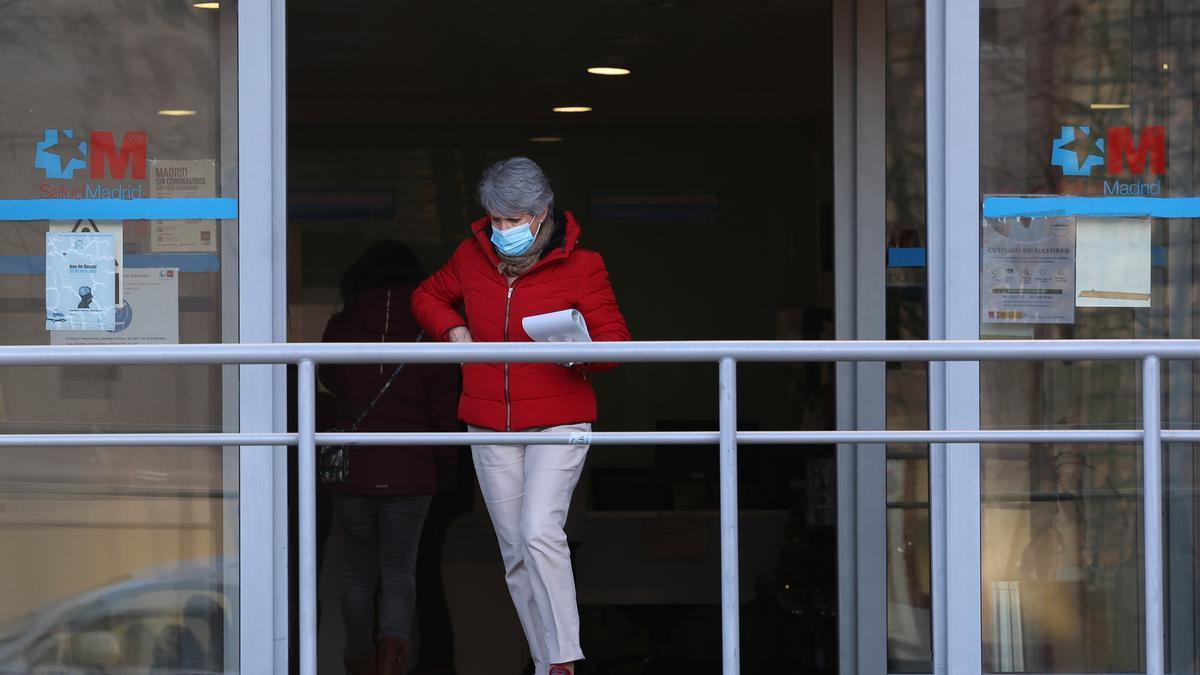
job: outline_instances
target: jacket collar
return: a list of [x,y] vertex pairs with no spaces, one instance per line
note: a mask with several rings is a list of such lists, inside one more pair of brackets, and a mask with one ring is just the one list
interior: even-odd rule
[[[555,260],[566,259],[576,247],[581,234],[581,228],[571,211],[556,210],[554,212],[554,220],[558,228],[542,253],[539,261],[527,274]],[[499,265],[500,261],[490,240],[492,229],[489,217],[484,217],[471,224],[472,233],[493,266]]]

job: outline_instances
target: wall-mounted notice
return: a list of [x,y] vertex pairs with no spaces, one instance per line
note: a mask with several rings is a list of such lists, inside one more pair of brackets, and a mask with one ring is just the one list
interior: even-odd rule
[[1077,258],[1076,262],[1078,295],[1075,304],[1080,307],[1151,307],[1151,218],[1081,217],[1077,219]]
[[53,331],[75,331],[88,330],[111,331],[115,329],[115,247],[113,234],[107,233],[46,232],[46,329]]
[[125,274],[125,303],[115,311],[115,326],[113,331],[54,332],[51,336],[51,344],[60,345],[105,344],[179,344],[179,270],[175,268],[147,269],[129,269]]
[[[156,159],[150,161],[150,198],[195,198],[216,196],[216,174],[215,161],[210,159],[194,160],[170,160]],[[217,250],[216,237],[217,221],[210,219],[188,219],[184,220],[155,220],[151,222],[150,241],[151,252],[213,252]]]
[[986,218],[983,223],[981,278],[981,318],[984,323],[1048,324],[1070,324],[1074,322],[1075,266],[1075,218],[1070,216]]
[[112,235],[114,241],[115,289],[115,304],[119,307],[123,300],[123,286],[122,279],[124,268],[123,252],[124,246],[124,221],[81,219],[68,221],[49,221],[49,228],[50,232],[74,232],[79,233],[98,232]]

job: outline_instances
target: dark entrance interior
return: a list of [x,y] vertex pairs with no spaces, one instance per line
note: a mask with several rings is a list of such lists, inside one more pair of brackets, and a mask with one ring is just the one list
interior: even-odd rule
[[[555,187],[558,207],[574,212],[584,227],[583,244],[603,253],[635,340],[832,338],[833,288],[830,7],[828,0],[618,0],[602,3],[452,1],[348,6],[308,0],[291,0],[288,7],[289,99],[289,332],[292,341],[316,341],[339,304],[338,283],[342,272],[374,241],[393,238],[413,248],[429,271],[439,267],[481,213],[473,189],[485,165],[508,156],[525,155],[541,163]],[[719,568],[715,448],[596,448],[578,489],[568,530],[573,546],[586,660],[578,673],[720,673]],[[743,672],[836,672],[836,466],[832,448],[743,447],[741,460]],[[529,657],[505,587],[497,546],[486,512],[477,497],[471,510],[451,522],[441,552],[445,595],[454,630],[457,672],[466,675],[518,675]],[[716,369],[710,365],[629,365],[597,378],[602,430],[715,429],[717,413]],[[833,370],[823,366],[741,365],[740,422],[742,429],[834,428]],[[340,537],[333,527],[321,576],[321,672],[341,672],[342,633],[339,612]],[[626,67],[628,76],[589,75],[592,66]],[[560,106],[590,106],[591,112],[553,112]]]

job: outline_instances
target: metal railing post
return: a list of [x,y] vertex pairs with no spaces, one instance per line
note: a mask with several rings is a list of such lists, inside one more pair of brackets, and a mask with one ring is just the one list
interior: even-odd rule
[[1163,675],[1165,666],[1164,629],[1162,468],[1161,437],[1162,428],[1161,409],[1161,381],[1159,356],[1149,356],[1143,360],[1143,483],[1145,585],[1146,675]]
[[735,360],[726,356],[719,361],[720,505],[721,549],[721,574],[723,675],[740,675],[740,633],[738,499],[737,422],[737,377]]
[[298,519],[299,541],[298,563],[299,615],[299,655],[301,675],[317,675],[316,618],[317,614],[315,542],[316,536],[316,457],[315,434],[316,430],[315,407],[316,382],[314,361],[305,358],[298,364]]

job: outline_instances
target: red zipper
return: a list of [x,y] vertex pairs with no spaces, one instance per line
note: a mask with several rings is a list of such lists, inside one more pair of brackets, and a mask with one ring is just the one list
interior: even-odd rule
[[[511,431],[511,423],[512,411],[510,385],[510,364],[506,362],[504,365],[504,393],[506,412],[505,431]],[[515,278],[507,287],[507,295],[505,307],[503,337],[505,343],[509,342],[509,329],[511,306],[511,302],[517,280]]]

